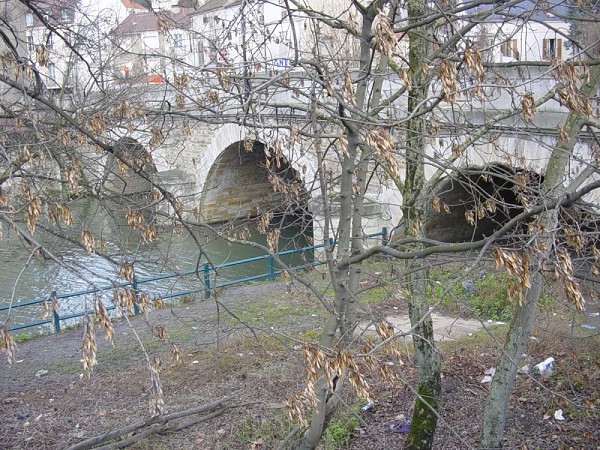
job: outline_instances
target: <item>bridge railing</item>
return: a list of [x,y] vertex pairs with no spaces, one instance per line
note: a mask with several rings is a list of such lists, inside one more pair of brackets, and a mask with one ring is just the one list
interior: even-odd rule
[[[209,299],[216,289],[242,283],[264,279],[273,280],[284,271],[277,268],[275,256],[281,257],[320,249],[324,248],[324,244],[318,244],[249,258],[215,265],[205,263],[195,268],[181,272],[142,277],[136,277],[131,281],[93,287],[83,290],[59,294],[55,290],[49,298],[37,298],[11,305],[0,306],[0,313],[11,310],[35,307],[46,302],[50,303],[51,317],[22,324],[17,324],[8,328],[9,331],[14,331],[51,324],[55,332],[60,332],[62,322],[83,317],[93,312],[89,307],[75,313],[61,314],[54,306],[57,301],[123,288],[129,288],[133,290],[138,300],[141,292],[140,285],[165,280],[180,278],[193,275],[202,278],[202,286],[170,292],[159,297],[164,300],[202,292],[205,299]],[[266,271],[262,273],[229,280],[217,281],[217,275],[220,270],[251,263],[260,261],[266,261]],[[381,237],[381,241],[385,245],[389,236],[385,227],[379,232],[366,235],[367,238]],[[321,260],[315,260],[311,262],[291,267],[293,269],[299,269],[315,267],[326,263]],[[134,314],[140,314],[139,306],[134,304]],[[106,306],[106,310],[116,310],[115,304]],[[329,242],[332,247],[335,242],[331,238]]]

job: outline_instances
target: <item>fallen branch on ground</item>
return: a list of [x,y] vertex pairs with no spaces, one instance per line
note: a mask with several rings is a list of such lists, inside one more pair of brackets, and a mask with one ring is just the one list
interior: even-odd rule
[[[233,406],[224,404],[233,398],[228,396],[204,405],[195,407],[166,415],[158,416],[94,436],[70,447],[66,450],[87,450],[91,449],[104,450],[110,449],[123,448],[153,434],[161,434],[178,431],[201,422],[209,420],[220,415]],[[212,411],[210,414],[179,423],[174,424],[169,422],[196,414],[209,412]],[[118,439],[118,441],[99,447],[98,446],[106,443]],[[122,437],[131,433],[136,433],[124,439]],[[137,434],[137,430],[143,430]]]

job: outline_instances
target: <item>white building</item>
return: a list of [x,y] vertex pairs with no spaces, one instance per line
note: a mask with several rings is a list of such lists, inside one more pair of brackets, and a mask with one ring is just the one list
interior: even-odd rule
[[[242,2],[238,0],[209,0],[198,8],[191,18],[195,41],[195,52],[194,63],[198,68],[222,65],[237,67],[245,66],[255,71],[277,70],[289,66],[294,57],[294,46],[289,17],[283,3],[258,1],[250,2]],[[303,31],[302,18],[295,18],[297,40],[301,43]]]
[[[161,83],[168,79],[172,81],[174,74],[183,71],[187,64],[193,63],[193,43],[190,32],[192,8],[163,3],[162,9],[146,10],[142,8],[128,8],[130,14],[112,31],[113,45],[113,50],[115,54],[114,75],[116,83]],[[128,5],[133,2],[124,0],[124,4]]]
[[103,58],[109,55],[110,48],[107,44],[108,33],[120,20],[126,10],[121,3],[110,0],[100,2],[89,0],[43,0],[35,3],[35,9],[27,9],[22,16],[25,28],[25,44],[29,60],[35,65],[47,90],[57,93],[70,93],[78,89],[87,91],[105,87],[107,75],[104,71]]
[[545,2],[524,1],[515,6],[503,9],[496,13],[491,13],[490,7],[479,7],[479,9],[467,11],[467,15],[477,17],[478,11],[485,15],[481,25],[469,35],[486,55],[489,62],[538,61],[564,60],[573,57],[573,47],[567,44],[566,36],[570,34],[570,25],[567,21],[568,10],[562,1],[552,0]]
[[[16,61],[27,58],[27,50],[24,44],[26,40],[25,35],[25,25],[24,16],[26,8],[22,3],[9,0],[0,0],[0,18],[4,24],[10,24],[11,28],[10,32],[4,33],[3,39],[0,39],[0,52],[3,56],[3,74],[12,82],[16,84],[22,82],[22,75],[16,67]],[[21,109],[22,105],[17,106],[23,97],[21,90],[9,83],[0,83],[0,96],[3,107],[8,109],[17,108]],[[8,58],[12,54],[15,58]]]
[[78,12],[78,0],[70,0],[60,1],[56,0],[36,3],[37,10],[27,10],[23,17],[26,29],[26,43],[29,59],[35,63],[48,90],[55,91],[62,90],[67,91],[72,89],[75,82],[75,68],[69,61],[70,47],[75,44],[74,26]]

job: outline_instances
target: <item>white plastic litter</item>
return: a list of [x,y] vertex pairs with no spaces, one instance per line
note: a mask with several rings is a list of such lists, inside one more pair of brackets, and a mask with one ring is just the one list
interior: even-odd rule
[[550,376],[552,372],[553,368],[553,362],[556,360],[552,357],[550,357],[545,360],[541,362],[534,366],[534,371],[540,372],[539,373],[543,376],[541,377],[546,378]]
[[557,420],[561,421],[565,420],[564,418],[562,409],[561,409],[554,411],[554,419]]
[[368,403],[361,407],[361,411],[365,412],[370,410],[373,409],[375,403],[369,402]]
[[484,371],[485,376],[484,377],[481,381],[480,383],[482,384],[489,383],[491,382],[496,371],[496,367],[492,367]]

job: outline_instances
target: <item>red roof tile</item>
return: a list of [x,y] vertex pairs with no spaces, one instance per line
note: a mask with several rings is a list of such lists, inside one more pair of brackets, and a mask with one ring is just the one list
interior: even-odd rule
[[178,12],[174,13],[170,11],[164,11],[158,12],[148,11],[136,13],[132,13],[121,22],[115,29],[115,33],[120,34],[127,34],[158,30],[158,21],[159,17],[166,19],[167,23],[174,28],[188,28],[191,23],[190,13],[194,10],[189,8],[181,8]]
[[136,3],[132,0],[121,0],[122,3],[126,8],[130,9],[134,9],[147,10],[144,7]]

